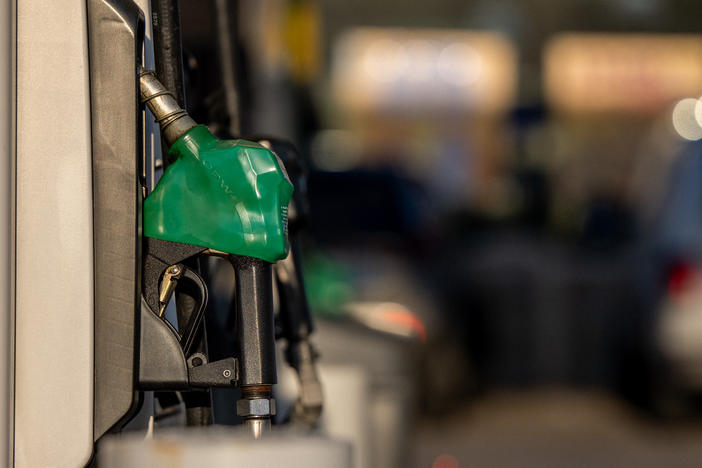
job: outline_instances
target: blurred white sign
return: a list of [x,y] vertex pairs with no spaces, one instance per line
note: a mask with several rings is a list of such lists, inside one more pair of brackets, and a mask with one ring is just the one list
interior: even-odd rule
[[419,112],[499,113],[508,109],[514,102],[517,73],[516,52],[508,39],[498,33],[411,29],[364,29],[353,30],[343,36],[334,49],[332,77],[332,90],[337,101],[346,111],[390,113]]
[[610,112],[637,113],[650,113],[658,111],[683,97],[696,97],[702,94],[702,36],[663,34],[565,34],[554,37],[546,46],[543,60],[545,93],[548,103],[556,110],[571,113]]

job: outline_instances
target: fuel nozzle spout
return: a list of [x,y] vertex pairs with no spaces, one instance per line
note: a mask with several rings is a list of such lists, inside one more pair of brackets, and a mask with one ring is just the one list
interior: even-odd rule
[[146,105],[153,114],[161,129],[162,134],[169,147],[179,138],[189,130],[196,126],[196,123],[178,103],[174,95],[169,91],[165,87],[156,77],[152,70],[140,69],[140,93],[142,102]]

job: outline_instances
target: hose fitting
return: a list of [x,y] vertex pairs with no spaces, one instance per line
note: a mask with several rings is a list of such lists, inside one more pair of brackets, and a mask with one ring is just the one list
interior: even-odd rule
[[169,147],[181,136],[189,130],[197,125],[193,119],[189,116],[185,110],[180,107],[176,100],[174,95],[169,91],[165,87],[156,77],[152,70],[140,69],[140,90],[141,100],[149,109],[153,114],[160,126],[162,135]]

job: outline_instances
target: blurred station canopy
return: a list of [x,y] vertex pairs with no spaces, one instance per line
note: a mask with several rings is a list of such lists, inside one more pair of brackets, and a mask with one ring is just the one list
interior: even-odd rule
[[607,113],[642,114],[653,114],[659,112],[676,101],[684,97],[697,97],[702,95],[702,35],[656,34],[627,34],[568,33],[555,36],[546,45],[543,58],[545,95],[548,105],[556,111],[571,114]]
[[332,91],[335,101],[346,112],[365,114],[497,114],[507,111],[515,102],[517,78],[517,55],[514,47],[507,37],[499,33],[446,30],[378,28],[361,28],[348,31],[337,42],[333,53],[332,76]]

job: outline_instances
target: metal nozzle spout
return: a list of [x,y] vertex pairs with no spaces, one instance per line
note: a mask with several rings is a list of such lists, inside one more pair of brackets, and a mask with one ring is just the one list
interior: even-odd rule
[[185,110],[180,107],[175,98],[156,77],[153,71],[142,69],[140,71],[140,93],[142,102],[148,107],[155,117],[160,126],[162,134],[166,142],[170,147],[177,139],[189,130],[197,125],[195,121],[189,116]]

